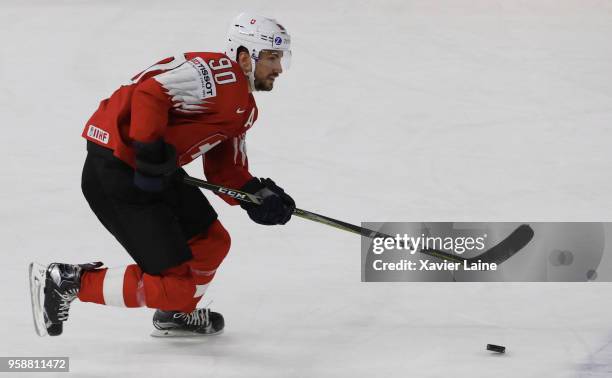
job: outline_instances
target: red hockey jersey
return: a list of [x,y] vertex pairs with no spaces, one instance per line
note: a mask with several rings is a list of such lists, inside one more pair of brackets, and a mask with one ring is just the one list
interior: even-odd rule
[[[202,155],[205,175],[210,182],[238,189],[253,177],[249,174],[244,135],[257,119],[257,109],[254,98],[248,89],[247,78],[237,64],[222,53],[194,52],[165,59],[150,67],[133,78],[130,84],[122,86],[107,99],[103,100],[97,110],[88,121],[82,135],[86,139],[114,151],[114,155],[134,167],[135,155],[132,145],[132,141],[149,142],[162,138],[176,148],[180,165],[185,165]],[[228,197],[223,199],[232,204],[237,203]]]

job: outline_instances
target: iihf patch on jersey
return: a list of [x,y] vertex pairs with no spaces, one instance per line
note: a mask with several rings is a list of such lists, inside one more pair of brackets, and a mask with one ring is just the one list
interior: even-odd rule
[[93,125],[89,125],[87,133],[87,136],[104,144],[108,144],[110,136],[111,135],[107,132]]

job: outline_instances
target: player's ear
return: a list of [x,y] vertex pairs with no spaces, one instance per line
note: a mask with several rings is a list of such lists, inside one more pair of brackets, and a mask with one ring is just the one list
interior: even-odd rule
[[245,74],[247,74],[252,71],[252,64],[251,59],[248,52],[246,51],[239,51],[237,59],[237,61],[242,70]]

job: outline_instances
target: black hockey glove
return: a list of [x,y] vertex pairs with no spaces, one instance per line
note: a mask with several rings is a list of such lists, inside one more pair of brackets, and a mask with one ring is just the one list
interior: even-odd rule
[[150,192],[158,192],[162,191],[169,186],[175,175],[178,169],[176,150],[173,145],[165,143],[162,138],[148,143],[138,142],[133,143],[136,153],[136,168],[134,176],[134,184],[142,190]]
[[264,225],[275,225],[286,224],[290,219],[295,209],[295,201],[269,178],[261,179],[253,178],[240,189],[245,192],[254,194],[262,198],[262,202],[260,205],[249,203],[241,203],[241,207],[246,210],[249,216],[254,222]]

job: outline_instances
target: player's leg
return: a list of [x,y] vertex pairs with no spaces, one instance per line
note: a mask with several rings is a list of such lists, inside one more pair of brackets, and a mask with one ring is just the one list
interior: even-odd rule
[[[78,287],[78,297],[83,301],[111,305],[130,307],[146,306],[183,314],[188,322],[206,321],[207,325],[205,332],[212,333],[223,328],[223,320],[219,313],[192,311],[212,279],[217,268],[229,250],[229,236],[220,223],[216,222],[216,214],[202,193],[198,190],[180,183],[160,194],[143,192],[132,186],[133,169],[112,156],[109,150],[96,149],[88,154],[83,172],[82,183],[83,192],[92,209],[101,222],[127,250],[137,263],[123,267],[107,269],[77,270],[78,274],[71,278],[71,291],[62,294],[71,296],[70,301],[75,298],[74,287]],[[211,331],[209,319],[216,320],[216,325]],[[192,249],[196,251],[193,259]]]
[[191,239],[189,244],[193,253],[193,259],[184,264],[188,267],[195,290],[195,292],[188,305],[181,308],[177,307],[171,310],[161,309],[156,311],[153,318],[153,323],[156,329],[151,335],[155,336],[181,336],[197,334],[207,335],[219,333],[224,327],[224,320],[221,314],[210,311],[206,308],[196,309],[197,304],[205,293],[215,275],[218,268],[229,251],[230,243],[230,236],[219,221],[215,221],[208,230]]
[[[129,307],[146,306],[163,310],[156,313],[157,318],[171,315],[173,320],[180,320],[187,324],[174,323],[173,326],[186,326],[190,330],[207,334],[216,333],[224,327],[222,315],[203,309],[195,310],[196,305],[213,277],[216,270],[229,250],[230,240],[228,233],[216,219],[216,214],[203,194],[196,188],[177,182],[152,201],[147,201],[145,196],[134,197],[128,193],[133,189],[130,180],[127,185],[120,184],[127,179],[115,178],[112,188],[106,188],[107,192],[112,191],[113,197],[103,193],[101,202],[111,200],[112,206],[99,206],[97,197],[88,192],[86,184],[83,189],[93,210],[103,223],[126,248],[138,264],[120,268],[102,269],[84,273],[79,298],[83,301]],[[182,264],[176,264],[176,252],[187,247],[191,258]],[[177,240],[168,237],[169,231],[171,235],[180,236]],[[94,185],[92,192],[98,190],[99,186]],[[116,193],[122,194],[118,201]],[[109,175],[105,166],[105,177]],[[145,207],[139,206],[144,201]]]
[[[130,293],[139,293],[143,282],[153,281],[150,287],[161,287],[160,291],[164,295],[150,295],[158,308],[181,308],[192,305],[195,286],[190,277],[189,267],[180,265],[193,257],[178,219],[166,197],[176,197],[171,193],[149,193],[141,191],[133,185],[133,169],[113,156],[111,151],[97,147],[94,151],[88,146],[89,152],[83,169],[82,184],[83,192],[91,208],[102,223],[126,249],[138,265],[117,269],[98,269],[87,271],[78,269],[78,265],[62,264],[75,269],[65,269],[73,273],[68,281],[56,280],[58,284],[53,292],[41,292],[42,284],[38,286],[39,290],[32,290],[33,308],[35,302],[44,304],[45,319],[57,319],[60,325],[67,317],[68,308],[78,291],[82,299],[100,303],[131,305],[146,305],[146,302],[138,301],[138,296],[129,295],[125,298],[137,298],[131,302],[116,298],[104,300],[104,293],[109,292],[126,290]],[[57,269],[53,270],[49,267],[41,269],[31,269],[31,282],[47,282]],[[204,230],[216,219],[216,215],[210,206],[206,217],[200,216],[200,231]],[[52,294],[65,299],[60,306],[46,306]],[[53,326],[54,322],[45,325],[48,331],[50,327],[61,331],[61,327]],[[35,292],[44,295],[44,299],[35,300]],[[138,280],[128,279],[123,285],[124,277],[138,276]],[[150,275],[150,279],[142,276],[142,271]],[[164,299],[172,299],[167,303],[162,303]],[[43,277],[37,277],[37,273],[41,273]],[[133,288],[129,283],[136,283]],[[70,285],[64,283],[70,281]]]
[[190,268],[183,264],[193,258],[188,241],[205,232],[218,216],[200,191],[184,193],[184,184],[177,181],[160,193],[145,192],[133,186],[133,169],[114,157],[106,155],[111,150],[104,150],[88,145],[89,152],[83,175],[83,192],[91,208],[103,224],[125,248],[137,264],[87,272],[83,276],[79,296],[80,300],[104,304],[131,307],[145,306],[164,309],[186,309],[191,307],[196,289],[191,277]]
[[202,334],[206,335],[219,333],[224,328],[224,321],[222,316],[205,308],[196,309],[197,304],[201,299],[230,248],[230,236],[218,220],[205,231],[190,239],[189,244],[193,254],[192,259],[178,266],[167,269],[159,275],[147,274],[136,264],[125,267],[91,271],[84,273],[79,298],[84,301],[117,306],[134,307],[145,306],[158,309],[154,316],[154,326],[158,329],[152,335],[157,336],[181,336],[194,334]]
[[217,269],[229,251],[230,243],[229,235],[218,219],[208,229],[189,240],[189,245],[193,254],[192,259],[177,266],[168,268],[159,274],[148,274],[139,266],[135,264],[122,267],[98,269],[85,272],[82,277],[80,290],[78,296],[81,301],[124,307],[140,307],[144,306],[169,311],[189,312],[193,311],[214,277]]
[[[183,231],[189,238],[189,245],[193,258],[187,262],[189,266],[196,289],[195,297],[192,301],[194,308],[203,295],[214,276],[216,271],[229,251],[231,242],[230,235],[223,226],[216,218],[216,214],[202,192],[198,188],[182,183],[176,186],[176,197],[170,201]],[[211,214],[205,217],[207,228],[202,227],[203,214]],[[208,223],[214,213],[215,220]]]
[[193,259],[184,264],[188,266],[193,284],[196,290],[188,305],[182,308],[177,307],[173,310],[156,310],[152,321],[156,329],[151,335],[160,337],[173,336],[211,335],[220,333],[224,327],[224,319],[220,313],[213,312],[206,308],[196,308],[197,304],[205,293],[215,275],[218,268],[229,251],[230,243],[230,236],[219,221],[215,221],[206,232],[200,234],[190,240],[190,246],[194,255]]
[[156,329],[151,335],[156,336],[185,336],[218,334],[224,327],[224,320],[222,315],[205,308],[196,308],[197,304],[203,296],[228,252],[231,244],[229,234],[217,219],[203,233],[199,225],[201,216],[207,212],[210,205],[199,189],[184,184],[178,186],[177,191],[178,195],[173,203],[174,212],[178,215],[181,226],[186,234],[192,236],[188,242],[194,257],[187,262],[195,290],[194,294],[190,301],[189,305],[181,308],[177,307],[173,310],[159,310],[154,313],[153,323]]
[[[140,190],[133,183],[134,169],[112,155],[112,151],[88,143],[88,154],[83,171],[82,182],[83,193],[90,207],[103,225],[122,245],[140,267],[149,274],[160,274],[164,269],[178,265],[192,258],[187,242],[190,237],[184,234],[182,227],[168,199],[174,197],[174,186],[160,193],[153,193]],[[200,231],[206,229],[216,218],[216,213],[210,207],[210,214],[201,217]]]
[[229,250],[230,242],[229,235],[218,220],[208,230],[192,238],[189,243],[194,255],[193,259],[176,267],[170,268],[159,275],[151,275],[143,272],[141,268],[135,264],[123,268],[102,269],[86,272],[83,276],[83,283],[78,297],[83,301],[119,306],[132,307],[145,306],[158,309],[154,316],[153,323],[156,328],[152,336],[185,336],[218,334],[224,327],[224,320],[222,315],[207,308],[195,308],[215,275],[217,269]]

